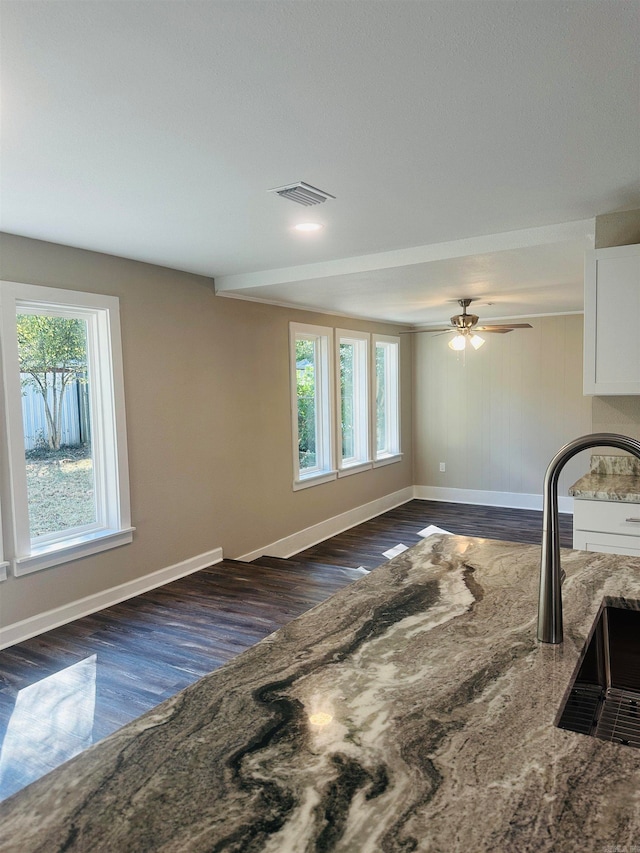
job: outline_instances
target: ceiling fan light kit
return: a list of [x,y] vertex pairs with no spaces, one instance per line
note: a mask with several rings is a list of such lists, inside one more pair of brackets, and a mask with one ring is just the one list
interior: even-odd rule
[[455,337],[450,340],[448,344],[449,348],[455,351],[461,351],[465,349],[466,345],[466,341],[464,336],[460,335],[456,335]]
[[455,336],[448,344],[449,348],[455,351],[463,351],[466,347],[468,341],[475,350],[479,349],[486,341],[475,332],[480,331],[490,333],[505,334],[515,329],[533,328],[530,323],[510,323],[478,326],[479,318],[476,314],[468,314],[466,309],[472,301],[469,297],[458,301],[463,310],[461,314],[451,317],[451,327],[443,328],[415,329],[410,333],[427,332],[456,332]]
[[471,335],[468,331],[466,334],[462,333],[458,334],[452,339],[448,343],[449,348],[456,351],[463,351],[466,347],[467,340],[475,350],[479,349],[485,342],[485,339],[476,334]]

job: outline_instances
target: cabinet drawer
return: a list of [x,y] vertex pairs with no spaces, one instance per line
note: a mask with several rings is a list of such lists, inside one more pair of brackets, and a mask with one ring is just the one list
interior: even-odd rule
[[636,503],[609,501],[585,500],[575,499],[574,504],[574,529],[578,530],[597,531],[614,534],[621,534],[640,537],[640,504]]
[[640,557],[640,537],[616,535],[599,532],[575,530],[573,545],[575,549],[595,552],[608,553]]

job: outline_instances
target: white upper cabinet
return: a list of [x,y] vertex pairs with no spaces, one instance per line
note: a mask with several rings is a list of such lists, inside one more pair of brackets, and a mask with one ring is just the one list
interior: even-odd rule
[[586,253],[585,262],[584,357],[584,394],[589,395],[640,395],[640,244],[594,250]]

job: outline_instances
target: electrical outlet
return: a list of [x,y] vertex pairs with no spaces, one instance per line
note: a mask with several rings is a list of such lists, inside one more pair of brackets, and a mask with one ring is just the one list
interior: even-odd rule
[[439,467],[440,472],[445,472],[446,470],[446,463],[444,462],[440,462]]

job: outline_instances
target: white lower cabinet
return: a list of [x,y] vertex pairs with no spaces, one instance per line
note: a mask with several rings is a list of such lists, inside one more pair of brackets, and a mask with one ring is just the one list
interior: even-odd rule
[[633,556],[640,556],[640,504],[617,501],[607,501],[580,499],[575,498],[574,503],[573,530],[573,547],[576,549]]

